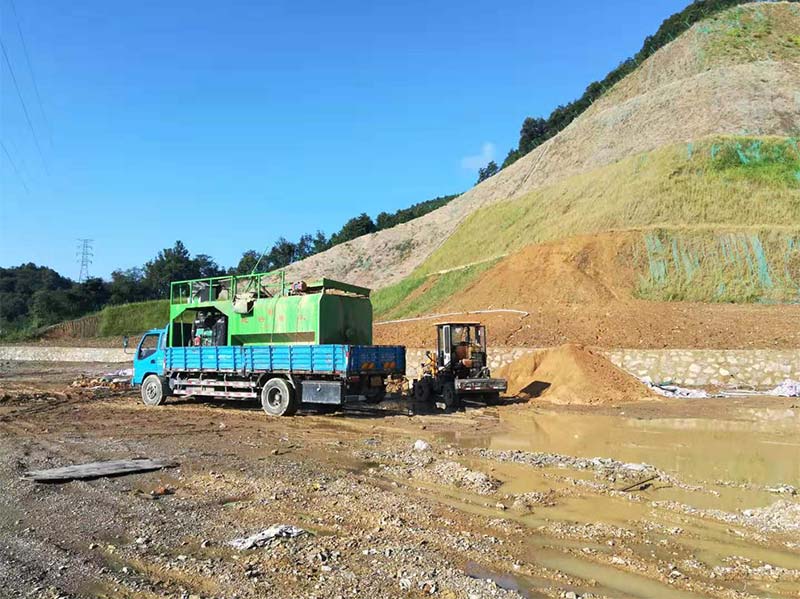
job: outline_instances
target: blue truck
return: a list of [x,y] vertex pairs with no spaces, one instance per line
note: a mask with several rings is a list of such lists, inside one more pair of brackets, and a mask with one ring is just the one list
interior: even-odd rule
[[301,404],[341,405],[349,401],[379,402],[384,398],[388,381],[405,376],[406,347],[372,345],[372,310],[368,289],[326,279],[307,284],[303,282],[287,285],[282,272],[181,281],[172,284],[170,296],[170,323],[162,329],[153,329],[143,335],[136,348],[132,385],[140,387],[142,401],[149,406],[161,405],[168,396],[182,396],[260,399],[264,411],[271,416],[293,415]]

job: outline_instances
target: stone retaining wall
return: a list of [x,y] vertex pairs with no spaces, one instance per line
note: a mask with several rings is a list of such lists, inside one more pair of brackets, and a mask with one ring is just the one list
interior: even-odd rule
[[[771,350],[765,349],[743,350],[602,350],[604,354],[617,366],[640,378],[649,377],[655,382],[671,381],[676,384],[686,386],[771,387],[786,379],[800,380],[800,350]],[[490,369],[495,370],[510,363],[525,354],[537,351],[533,348],[490,348]],[[407,353],[407,370],[409,378],[418,376],[420,364],[425,361],[425,350],[408,348]]]
[[[682,386],[703,386],[708,385],[737,387],[741,386],[764,387],[774,386],[786,379],[800,380],[800,350],[648,350],[636,349],[632,350],[607,350],[603,352],[614,364],[640,378],[647,376],[656,382],[670,381]],[[131,362],[133,355],[118,348],[86,348],[30,346],[0,346],[0,360],[83,362]],[[536,350],[532,348],[491,348],[490,368],[494,370]],[[409,378],[418,377],[420,364],[425,361],[425,349],[409,348],[407,352],[407,373]]]
[[79,362],[106,362],[113,363],[132,362],[134,349],[127,350],[131,353],[126,353],[122,348],[93,348],[71,347],[25,346],[0,346],[0,360],[27,361]]
[[752,350],[613,350],[605,353],[618,366],[639,377],[648,376],[655,382],[670,381],[682,386],[738,386],[771,387],[787,379],[800,380],[800,350],[779,350],[756,349]]

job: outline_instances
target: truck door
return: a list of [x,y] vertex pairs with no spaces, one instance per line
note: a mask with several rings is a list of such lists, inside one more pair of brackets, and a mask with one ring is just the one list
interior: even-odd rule
[[156,374],[163,377],[164,371],[164,360],[165,352],[166,332],[163,330],[159,331],[150,331],[143,336],[138,345],[134,359],[134,371],[131,383],[139,385],[148,374]]

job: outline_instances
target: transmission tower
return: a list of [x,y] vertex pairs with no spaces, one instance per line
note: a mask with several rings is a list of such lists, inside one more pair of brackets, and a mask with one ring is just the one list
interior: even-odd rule
[[93,253],[92,248],[93,239],[78,239],[77,257],[80,263],[80,271],[78,279],[78,283],[83,282],[89,278],[89,266],[92,262]]

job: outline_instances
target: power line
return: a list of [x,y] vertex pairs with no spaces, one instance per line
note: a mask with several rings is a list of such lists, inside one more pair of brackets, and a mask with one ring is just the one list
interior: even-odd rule
[[41,115],[46,127],[51,148],[53,144],[52,137],[52,130],[49,121],[46,116],[38,87],[27,48],[27,47],[18,16],[15,5],[14,0],[9,0],[17,27],[27,65],[32,81]]
[[49,177],[50,173],[39,142],[38,137],[35,132],[29,113],[20,89],[11,63],[5,46],[0,39],[0,48],[1,48],[13,82],[23,109],[27,123],[32,134],[46,173]]
[[14,171],[19,179],[27,194],[29,194],[29,189],[18,168],[7,149],[4,143],[0,139],[0,146],[3,150],[6,156]]

